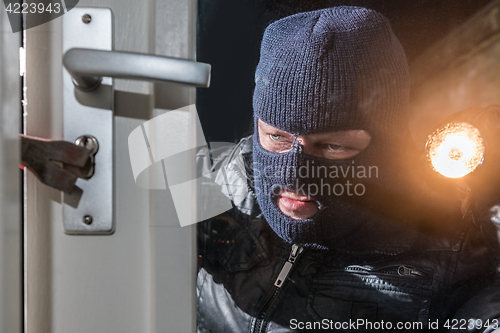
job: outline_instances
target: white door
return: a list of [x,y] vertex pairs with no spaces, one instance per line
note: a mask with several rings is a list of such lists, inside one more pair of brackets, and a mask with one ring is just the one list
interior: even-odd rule
[[[114,84],[114,196],[114,216],[115,232],[110,235],[67,235],[63,228],[63,205],[60,192],[41,184],[33,175],[28,174],[26,185],[26,258],[27,332],[35,333],[191,332],[195,331],[195,230],[192,226],[180,228],[169,190],[150,190],[141,188],[135,184],[128,152],[128,135],[147,120],[168,111],[194,103],[194,89],[181,86],[115,79]],[[77,7],[107,7],[113,11],[114,50],[145,53],[194,59],[195,0],[80,0]],[[27,101],[25,122],[27,134],[52,139],[62,139],[64,134],[62,85],[63,69],[62,64],[63,16],[27,30],[26,37],[27,67],[26,71]],[[185,129],[179,129],[179,135],[186,135]]]

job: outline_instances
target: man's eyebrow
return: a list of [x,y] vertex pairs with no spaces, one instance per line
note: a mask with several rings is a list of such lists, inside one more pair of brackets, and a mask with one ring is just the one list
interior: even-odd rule
[[259,126],[260,126],[262,130],[267,131],[278,131],[282,133],[284,133],[290,136],[294,135],[286,131],[280,129],[268,124],[263,121],[259,119]]

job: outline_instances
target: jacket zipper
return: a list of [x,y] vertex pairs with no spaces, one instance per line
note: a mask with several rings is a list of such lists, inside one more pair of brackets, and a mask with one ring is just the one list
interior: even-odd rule
[[400,265],[398,266],[394,266],[376,269],[374,270],[370,270],[364,267],[354,266],[350,266],[346,267],[346,271],[354,272],[371,273],[380,273],[401,276],[406,276],[423,277],[428,274],[421,271],[416,268],[411,266]]
[[274,290],[271,296],[258,313],[254,327],[253,332],[257,333],[261,333],[266,326],[264,320],[268,312],[278,297],[279,293],[295,262],[299,255],[304,249],[300,246],[292,243],[292,248],[287,261],[283,265],[277,278],[274,283]]

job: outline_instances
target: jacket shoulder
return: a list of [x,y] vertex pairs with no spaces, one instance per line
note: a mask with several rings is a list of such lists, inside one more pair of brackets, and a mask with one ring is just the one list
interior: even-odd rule
[[[219,186],[222,193],[231,201],[233,208],[233,213],[237,213],[245,215],[249,218],[255,218],[260,212],[257,204],[253,186],[253,174],[252,170],[253,160],[252,154],[253,148],[253,141],[251,135],[240,140],[238,144],[222,143],[211,143],[209,154],[205,154],[204,160],[203,164],[206,170],[204,174],[211,174],[213,182]],[[207,156],[211,157],[211,163],[207,163]],[[197,155],[202,156],[202,154]]]

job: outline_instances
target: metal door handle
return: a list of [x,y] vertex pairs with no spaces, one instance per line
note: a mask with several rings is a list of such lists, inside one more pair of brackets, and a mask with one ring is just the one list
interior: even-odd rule
[[96,89],[100,84],[102,77],[108,77],[159,82],[171,82],[185,84],[198,87],[208,87],[210,83],[210,65],[189,60],[146,54],[128,52],[99,50],[78,48],[72,48],[65,53],[63,60],[64,65],[72,77],[75,84],[81,90],[88,91]]

